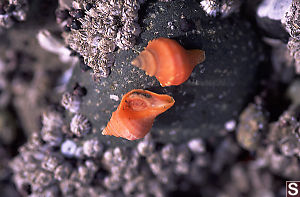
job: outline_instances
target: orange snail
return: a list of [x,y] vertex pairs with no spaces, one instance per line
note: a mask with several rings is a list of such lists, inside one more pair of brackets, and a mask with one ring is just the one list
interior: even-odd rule
[[103,135],[112,135],[116,137],[121,137],[130,140],[134,140],[142,138],[149,132],[153,124],[155,117],[169,109],[175,103],[174,99],[170,96],[162,94],[158,94],[145,90],[138,89],[134,89],[123,96],[121,102],[116,111],[112,113],[112,116],[106,127],[102,132]]
[[162,86],[179,85],[184,82],[188,79],[195,66],[205,60],[205,51],[197,49],[188,50],[184,49],[181,45],[174,40],[166,38],[159,38],[149,42],[145,50],[140,53],[139,56],[132,61],[131,64],[145,71],[147,75],[151,76],[155,76]]

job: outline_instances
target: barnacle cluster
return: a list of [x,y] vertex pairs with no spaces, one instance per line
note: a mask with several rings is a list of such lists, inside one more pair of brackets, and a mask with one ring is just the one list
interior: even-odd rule
[[137,22],[138,18],[138,11],[140,7],[140,4],[138,0],[121,0],[111,1],[107,0],[103,1],[95,0],[91,1],[81,0],[73,1],[73,7],[69,10],[61,10],[59,15],[61,20],[67,20],[66,27],[67,32],[63,34],[66,43],[72,49],[81,55],[84,59],[84,63],[93,69],[95,78],[98,79],[101,77],[107,77],[110,72],[110,68],[114,62],[114,56],[113,52],[118,49],[126,50],[134,46],[136,37],[140,34],[140,27]]
[[5,28],[9,28],[13,25],[15,20],[19,21],[23,21],[26,20],[26,13],[28,9],[28,4],[27,0],[1,0],[0,3],[0,29],[1,27]]
[[283,20],[283,22],[287,31],[288,31],[291,36],[291,37],[295,38],[299,40],[300,38],[300,21],[299,17],[300,11],[300,2],[296,0],[293,0],[289,10],[288,11],[285,15],[285,17]]
[[291,55],[292,56],[294,57],[295,61],[296,72],[300,74],[300,2],[296,0],[293,0],[292,4],[291,4],[290,8],[283,19],[282,20],[283,24],[290,35],[291,36],[289,39],[288,45],[287,45]]
[[297,105],[292,105],[291,107],[280,116],[278,121],[271,124],[270,127],[270,132],[268,135],[268,137],[270,141],[275,143],[275,144],[281,151],[283,155],[288,156],[299,156],[300,152],[300,140],[299,142],[300,136],[299,129],[300,125],[299,118],[299,106]]
[[[230,134],[216,143],[200,138],[195,138],[185,143],[177,145],[171,143],[163,144],[157,143],[153,137],[148,135],[134,147],[106,147],[98,141],[96,134],[91,138],[80,138],[63,134],[64,127],[58,119],[50,121],[52,125],[60,125],[63,138],[60,144],[56,144],[42,140],[43,134],[33,133],[28,142],[20,148],[20,154],[12,161],[10,165],[14,172],[14,180],[19,191],[32,196],[110,196],[152,196],[159,197],[171,195],[173,191],[188,190],[191,185],[195,184],[200,188],[195,192],[205,196],[223,195],[228,196],[237,196],[247,193],[251,196],[257,196],[274,195],[282,189],[272,187],[275,183],[274,174],[290,178],[298,178],[299,165],[297,149],[293,149],[289,146],[295,147],[295,141],[289,141],[281,137],[283,125],[291,125],[282,132],[295,135],[299,122],[292,120],[292,116],[285,113],[279,121],[275,123],[270,134],[274,143],[269,143],[267,149],[261,143],[257,143],[257,149],[258,157],[246,163],[240,159],[240,155],[245,153]],[[227,179],[219,178],[213,180],[209,177],[217,175],[221,177],[226,175]],[[276,147],[281,147],[281,153],[276,152]],[[45,121],[43,127],[49,127]],[[260,182],[267,179],[267,183]]]
[[[83,141],[75,140],[79,137],[87,134],[91,127],[91,125],[85,117],[79,114],[75,114],[70,123],[70,125],[65,125],[64,120],[63,109],[54,107],[48,109],[43,113],[42,120],[43,125],[40,133],[33,133],[29,140],[20,150],[20,157],[17,157],[12,163],[12,168],[17,172],[14,177],[16,185],[20,191],[26,194],[30,193],[37,196],[53,196],[66,195],[73,191],[71,187],[75,185],[70,185],[70,177],[72,176],[79,181],[77,184],[88,185],[93,178],[98,168],[91,158],[99,156],[102,151],[101,145],[93,143],[91,145],[90,140]],[[72,162],[68,161],[68,158],[73,158],[71,157],[81,159],[86,158],[77,162],[78,171],[74,171]],[[81,95],[82,90],[76,86],[72,94],[77,96]],[[23,169],[19,167],[25,163],[26,163]],[[67,108],[71,113],[72,108]],[[63,95],[63,100],[67,96]]]
[[202,0],[200,3],[201,6],[208,16],[217,17],[215,16],[221,15],[222,17],[226,17],[233,13],[238,11],[242,3],[242,0]]
[[298,160],[300,151],[299,130],[299,124],[300,126],[299,117],[299,105],[291,105],[288,110],[287,110],[280,116],[278,121],[271,123],[270,126],[269,131],[266,137],[268,144],[266,148],[260,148],[258,151],[258,157],[262,162],[263,165],[268,167],[272,172],[281,176],[286,177],[290,179],[299,179],[299,173],[298,173],[300,169]]
[[[132,196],[136,197],[147,196],[159,197],[173,195],[171,192],[189,190],[194,183],[201,189],[196,192],[204,196],[239,196],[247,192],[251,196],[275,195],[283,188],[273,188],[276,181],[273,176],[280,176],[290,179],[300,178],[298,173],[300,170],[298,158],[300,153],[299,132],[300,122],[298,118],[299,112],[299,105],[293,105],[276,121],[267,126],[268,117],[261,98],[257,98],[255,104],[250,104],[243,112],[236,130],[237,142],[233,133],[227,133],[225,137],[217,138],[212,141],[199,138],[192,139],[185,143],[178,144],[166,143],[158,143],[155,138],[149,134],[135,146],[129,147],[112,147],[102,144],[99,140],[99,133],[91,132],[92,126],[83,115],[75,114],[71,120],[66,120],[64,116],[66,111],[59,107],[51,108],[43,114],[43,124],[41,133],[33,133],[27,143],[19,149],[20,153],[10,164],[14,173],[13,178],[19,191],[25,195],[38,196],[122,196]],[[256,152],[257,156],[246,162],[240,157],[247,154],[243,148]],[[82,92],[83,87],[76,86],[71,94],[83,96]],[[218,177],[226,176],[226,179],[210,179],[218,173]],[[260,181],[268,179],[267,184]]]
[[267,124],[268,114],[262,104],[250,104],[242,114],[240,122],[237,129],[237,139],[240,145],[244,148],[251,151],[255,151],[257,155],[255,163],[259,163],[261,169],[266,168],[275,174],[290,179],[298,179],[300,169],[298,160],[300,151],[299,128],[300,124],[299,117],[299,104],[292,104],[289,109],[282,113],[278,120]]

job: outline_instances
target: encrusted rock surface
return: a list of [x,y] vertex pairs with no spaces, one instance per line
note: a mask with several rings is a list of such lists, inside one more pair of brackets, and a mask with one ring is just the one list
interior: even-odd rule
[[114,62],[114,52],[117,48],[125,50],[132,48],[135,44],[136,37],[140,34],[141,30],[138,21],[138,11],[140,7],[140,2],[137,0],[125,0],[109,1],[95,0],[91,1],[81,0],[73,1],[73,7],[69,10],[69,14],[63,14],[67,11],[63,10],[58,11],[58,20],[67,20],[67,24],[64,28],[68,31],[63,34],[66,44],[75,51],[81,55],[84,59],[85,64],[92,68],[94,73],[94,79],[99,80],[103,77],[107,77],[110,73],[110,69]]
[[[256,88],[259,63],[263,55],[260,49],[260,43],[248,22],[234,17],[220,21],[206,16],[199,4],[193,0],[189,1],[151,2],[142,3],[140,21],[142,31],[135,47],[128,50],[117,50],[115,54],[116,58],[109,77],[95,83],[91,77],[91,71],[82,72],[80,68],[76,67],[69,85],[70,91],[76,82],[87,89],[87,95],[83,97],[79,112],[88,118],[100,140],[108,144],[114,143],[119,144],[134,144],[128,141],[109,136],[102,136],[101,133],[124,94],[133,89],[147,89],[159,93],[169,94],[175,98],[175,105],[169,110],[157,118],[151,132],[161,142],[183,142],[198,136],[206,137],[217,135],[217,131],[221,129],[226,121],[236,118],[238,114]],[[130,65],[131,60],[146,46],[148,41],[158,37],[169,37],[176,40],[188,49],[197,48],[204,50],[206,54],[206,60],[201,64],[196,66],[189,80],[179,86],[162,88],[154,77],[146,76],[144,72]],[[188,29],[181,29],[191,23]]]
[[287,31],[290,35],[291,36],[288,42],[288,48],[290,51],[291,56],[293,56],[295,60],[295,66],[297,74],[299,74],[300,72],[300,2],[296,0],[294,0],[288,12],[287,12],[283,21],[283,25],[284,24]]
[[[292,106],[288,111],[283,113],[279,120],[273,123],[269,129],[265,129],[266,135],[261,135],[261,139],[255,143],[255,156],[244,151],[235,140],[234,135],[229,133],[224,137],[218,137],[207,139],[195,138],[185,143],[177,144],[169,143],[165,144],[159,143],[149,134],[134,147],[113,147],[105,146],[96,138],[88,139],[62,132],[69,121],[63,121],[62,111],[52,110],[45,112],[43,116],[43,130],[50,132],[55,129],[62,131],[60,135],[55,135],[47,141],[43,141],[45,133],[33,133],[28,142],[19,149],[19,155],[13,159],[10,165],[14,173],[13,178],[18,189],[23,195],[38,196],[80,196],[84,195],[93,196],[142,196],[181,196],[195,194],[203,196],[240,196],[246,193],[251,197],[260,196],[275,196],[285,188],[285,182],[277,177],[283,177],[287,179],[299,179],[299,140],[299,123],[297,114],[299,106]],[[264,108],[257,108],[255,113],[248,113],[249,118],[256,120],[258,112]],[[246,110],[251,111],[254,105],[250,105]],[[240,124],[244,124],[243,120]]]
[[[5,31],[0,44],[0,194],[6,197],[28,196],[33,197],[74,197],[78,196],[103,197],[189,196],[222,197],[260,196],[281,197],[285,196],[285,180],[300,180],[299,156],[300,152],[299,134],[300,120],[299,94],[300,84],[295,78],[293,71],[293,56],[297,61],[297,34],[291,34],[289,46],[279,40],[272,40],[272,52],[268,48],[264,48],[268,55],[263,64],[258,64],[265,54],[261,52],[259,37],[266,36],[253,31],[260,27],[250,25],[248,15],[243,12],[231,15],[231,11],[239,11],[238,7],[231,9],[229,3],[237,0],[157,0],[139,1],[141,6],[138,12],[141,34],[136,40],[135,46],[125,51],[118,47],[114,49],[115,62],[110,75],[96,82],[92,78],[93,72],[82,62],[71,75],[71,68],[60,78],[62,71],[69,67],[63,67],[58,58],[40,49],[38,44],[55,53],[55,45],[61,60],[70,60],[70,66],[75,64],[77,58],[69,58],[70,50],[55,40],[60,32],[44,30],[54,26],[60,31],[56,24],[46,22],[42,15],[53,22],[55,6],[47,6],[56,2],[51,0],[31,0],[27,20]],[[146,46],[148,41],[159,36],[169,37],[179,41],[186,49],[197,48],[206,50],[206,61],[195,68],[190,79],[181,86],[161,88],[156,79],[146,76],[144,72],[130,65],[130,61]],[[101,131],[118,105],[123,95],[133,88],[142,88],[173,96],[176,101],[175,106],[157,119],[151,132],[143,139],[133,142],[101,135]],[[203,9],[200,2],[209,2],[228,3],[228,15],[221,12],[220,7],[216,17],[206,16],[209,10]],[[69,9],[64,14],[73,19],[82,14],[70,0],[60,0],[60,9]],[[60,26],[76,28],[77,22],[62,20]],[[297,16],[300,14],[290,15],[291,28],[297,27]],[[66,91],[61,85],[65,83],[72,74],[72,78]],[[38,32],[44,37],[37,43],[35,36]],[[286,90],[290,83],[288,99],[284,98]],[[261,84],[258,96],[256,89],[257,83]],[[28,140],[21,147],[17,148],[23,140]],[[243,11],[248,11],[248,6],[242,6]],[[32,128],[23,123],[32,123]],[[114,3],[119,1],[100,1]],[[73,51],[71,55],[80,56]],[[263,81],[257,74],[263,75]],[[262,73],[261,68],[269,73]],[[58,92],[66,94],[58,96]],[[91,4],[97,1],[89,0]],[[47,106],[47,110],[40,111]]]

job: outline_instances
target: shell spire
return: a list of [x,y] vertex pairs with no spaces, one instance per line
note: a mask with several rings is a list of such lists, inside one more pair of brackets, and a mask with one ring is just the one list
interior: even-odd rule
[[170,96],[162,94],[157,94],[146,90],[136,89],[131,91],[124,95],[119,106],[116,111],[112,113],[112,116],[106,127],[102,132],[103,135],[112,135],[116,137],[121,137],[130,140],[134,140],[142,138],[149,132],[151,128],[154,121],[155,117],[164,112],[174,105],[175,102],[173,98]]
[[184,49],[181,45],[174,40],[166,38],[159,38],[149,42],[145,50],[140,53],[139,56],[134,59],[131,64],[145,71],[147,75],[151,76],[155,76],[162,86],[179,85],[187,80],[192,72],[195,66],[205,60],[205,51],[197,49],[188,50]]

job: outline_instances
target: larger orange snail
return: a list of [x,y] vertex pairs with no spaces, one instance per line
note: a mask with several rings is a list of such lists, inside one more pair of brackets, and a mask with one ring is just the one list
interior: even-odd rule
[[115,112],[113,112],[112,116],[106,127],[102,132],[103,135],[112,135],[116,137],[121,137],[130,140],[134,140],[142,138],[149,132],[153,124],[155,117],[169,109],[175,103],[174,99],[170,96],[162,94],[157,94],[146,90],[136,89],[131,91],[124,95],[122,99],[120,104]]
[[197,49],[188,50],[184,49],[181,45],[174,40],[166,38],[159,38],[152,41],[150,41],[144,51],[141,52],[138,57],[134,59],[131,63],[135,66],[145,71],[147,75],[151,76],[155,76],[162,86],[179,85],[187,80],[191,74],[195,66],[205,60],[205,51]]

